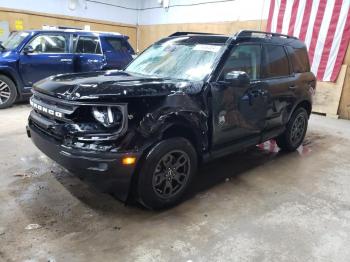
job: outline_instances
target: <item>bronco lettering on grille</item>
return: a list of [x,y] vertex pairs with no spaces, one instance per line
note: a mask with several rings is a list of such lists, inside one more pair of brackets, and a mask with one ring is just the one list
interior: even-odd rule
[[63,118],[63,114],[62,113],[46,107],[36,103],[31,100],[30,99],[30,103],[33,108],[44,113],[54,116],[58,118]]

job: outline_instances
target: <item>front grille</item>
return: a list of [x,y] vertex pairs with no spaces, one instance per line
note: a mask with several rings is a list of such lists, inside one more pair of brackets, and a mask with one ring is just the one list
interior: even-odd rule
[[74,122],[73,121],[72,117],[78,106],[71,105],[61,100],[45,95],[35,92],[31,98],[30,103],[33,108],[35,112],[47,118],[58,121],[58,123],[63,122],[70,123]]
[[[121,136],[127,131],[128,126],[127,115],[128,117],[127,104],[123,103],[116,104],[73,102],[56,98],[34,91],[30,101],[30,103],[33,109],[32,120],[33,124],[43,132],[56,138],[62,139],[64,137],[74,137],[80,141],[96,141],[115,140]],[[121,113],[121,118],[116,125],[110,128],[105,126],[94,118],[91,108],[100,106],[117,107]]]
[[32,126],[33,127],[38,131],[43,134],[51,138],[53,138],[58,141],[62,141],[63,138],[64,137],[58,134],[56,134],[50,130],[44,128],[34,121],[31,121],[30,123]]

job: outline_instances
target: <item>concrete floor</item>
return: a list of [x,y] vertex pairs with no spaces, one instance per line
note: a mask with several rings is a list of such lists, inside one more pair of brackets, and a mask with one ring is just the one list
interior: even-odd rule
[[[25,134],[26,119],[30,109],[28,105],[22,104],[0,112],[0,261],[234,261],[349,261],[350,253],[350,121],[337,120],[313,115],[304,147],[297,152],[289,154],[276,153],[273,145],[266,143],[263,150],[258,148],[224,158],[203,167],[199,173],[193,196],[182,204],[170,210],[159,212],[147,211],[138,206],[125,206],[117,200],[69,174],[38,151]],[[38,224],[39,228],[27,229],[29,224]]]

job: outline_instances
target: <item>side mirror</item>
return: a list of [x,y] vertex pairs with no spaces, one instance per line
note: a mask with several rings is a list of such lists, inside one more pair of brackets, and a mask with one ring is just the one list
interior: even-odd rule
[[28,45],[29,46],[25,46],[23,50],[24,55],[25,54],[34,53],[34,48],[32,46]]
[[226,73],[224,76],[224,81],[232,86],[237,87],[244,87],[249,86],[250,82],[250,78],[249,78],[248,74],[242,71],[233,71]]

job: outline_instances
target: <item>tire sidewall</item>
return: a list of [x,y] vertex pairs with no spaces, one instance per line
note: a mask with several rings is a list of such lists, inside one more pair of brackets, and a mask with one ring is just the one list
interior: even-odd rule
[[[287,145],[289,150],[292,151],[296,150],[302,143],[305,137],[307,131],[308,125],[308,115],[305,109],[303,108],[298,108],[293,114],[287,126],[286,135],[285,139],[287,140]],[[303,132],[302,137],[299,143],[295,144],[292,143],[291,138],[291,134],[292,128],[296,118],[300,116],[302,114],[305,120],[305,126]]]
[[2,75],[0,75],[0,80],[6,83],[9,87],[11,94],[10,92],[10,97],[5,103],[1,104],[0,105],[0,109],[8,108],[9,107],[16,101],[17,95],[17,89],[14,83],[11,79],[6,76]]
[[[170,207],[178,203],[182,200],[191,184],[197,170],[197,154],[193,146],[187,139],[183,138],[172,138],[161,141],[157,144],[148,152],[139,169],[139,175],[137,185],[137,197],[140,203],[146,207],[150,209],[158,209]],[[181,150],[187,153],[190,160],[190,170],[189,175],[187,182],[184,186],[176,195],[171,197],[167,199],[160,198],[154,191],[152,183],[154,171],[159,161],[164,155],[174,150]]]

